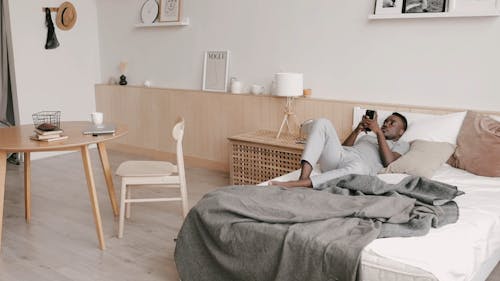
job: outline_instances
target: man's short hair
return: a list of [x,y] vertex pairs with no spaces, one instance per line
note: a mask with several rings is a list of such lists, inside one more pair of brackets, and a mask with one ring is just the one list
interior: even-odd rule
[[392,115],[394,115],[398,117],[402,120],[404,127],[405,132],[407,129],[408,124],[407,121],[406,117],[401,114],[397,112],[393,112]]

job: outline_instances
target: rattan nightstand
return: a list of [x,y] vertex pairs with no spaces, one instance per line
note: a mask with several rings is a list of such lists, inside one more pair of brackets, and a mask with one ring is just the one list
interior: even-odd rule
[[276,139],[277,132],[263,130],[247,133],[245,133],[228,138],[230,143],[230,178],[231,184],[239,185],[248,184],[257,184],[282,175],[300,168],[300,162],[302,151],[305,145],[296,143],[297,136],[282,134],[279,139]]

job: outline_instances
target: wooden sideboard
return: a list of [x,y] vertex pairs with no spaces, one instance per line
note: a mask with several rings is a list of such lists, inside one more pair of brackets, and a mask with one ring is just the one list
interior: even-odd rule
[[[156,159],[169,159],[174,160],[174,143],[170,136],[171,129],[177,117],[182,115],[186,122],[186,128],[184,140],[184,153],[187,165],[207,168],[225,171],[229,171],[229,160],[228,137],[247,132],[256,131],[261,129],[275,131],[279,129],[283,116],[285,99],[278,97],[262,95],[236,94],[187,90],[180,90],[111,85],[96,85],[96,105],[97,111],[104,112],[104,121],[128,124],[129,134],[124,138],[114,143],[110,148],[132,153],[144,155]],[[317,100],[309,98],[299,98],[294,101],[298,122],[313,118],[324,117],[331,119],[339,130],[341,136],[347,136],[352,120],[352,107],[360,104],[354,103],[338,103],[326,100]]]
[[280,139],[276,139],[277,131],[258,130],[258,131],[245,133],[234,136],[228,138],[230,143],[229,146],[230,154],[229,158],[230,166],[230,184],[242,185],[243,184],[257,184],[274,178],[293,171],[300,168],[300,158],[305,145],[297,143],[297,136],[285,134],[281,134]]
[[[169,133],[178,116],[183,116],[187,124],[184,139],[184,154],[187,165],[229,171],[229,145],[228,137],[261,129],[275,131],[279,129],[283,116],[285,99],[276,96],[207,92],[196,90],[181,90],[112,85],[96,85],[96,106],[98,111],[104,112],[104,121],[128,124],[129,134],[115,143],[109,148],[147,156],[156,159],[174,159],[175,144]],[[460,109],[442,109],[373,103],[365,103],[300,97],[295,100],[294,105],[298,121],[321,117],[330,119],[337,129],[340,137],[345,138],[351,130],[353,106],[377,109],[431,113],[447,113],[456,111]]]

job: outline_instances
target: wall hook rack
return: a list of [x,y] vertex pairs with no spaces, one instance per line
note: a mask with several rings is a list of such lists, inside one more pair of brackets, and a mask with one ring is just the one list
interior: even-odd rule
[[56,19],[56,23],[60,30],[69,30],[73,27],[76,22],[77,18],[77,13],[75,8],[74,5],[69,2],[64,2],[58,7],[42,7],[42,12],[46,13],[45,12],[46,9],[50,9],[50,12],[56,12],[57,14]]
[[58,12],[59,8],[60,7],[42,7],[42,12],[45,12],[45,9],[48,8],[49,8],[51,12]]

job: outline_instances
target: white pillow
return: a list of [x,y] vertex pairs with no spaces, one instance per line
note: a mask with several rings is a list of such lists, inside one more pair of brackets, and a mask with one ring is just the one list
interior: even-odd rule
[[409,142],[417,139],[429,141],[450,143],[456,145],[458,135],[467,111],[461,112],[435,116],[434,117],[417,120],[409,124],[408,128],[402,137],[401,140]]
[[[408,124],[407,130],[400,140],[409,141],[407,142],[417,139],[440,142],[447,142],[456,145],[456,140],[467,111],[441,115],[420,113],[397,111],[407,118]],[[353,129],[358,125],[362,117],[367,109],[359,107],[354,107],[353,114]],[[380,110],[376,110],[378,116],[377,120],[380,126],[382,126],[384,120],[395,111]],[[374,134],[371,131],[370,134]]]
[[[416,120],[424,119],[436,116],[438,115],[421,113],[408,112],[396,111],[398,112],[406,117],[408,124]],[[353,129],[356,128],[366,111],[366,108],[356,107],[354,107],[353,112]],[[380,126],[382,126],[386,118],[391,115],[394,111],[380,110],[375,109],[377,113],[377,120]]]

